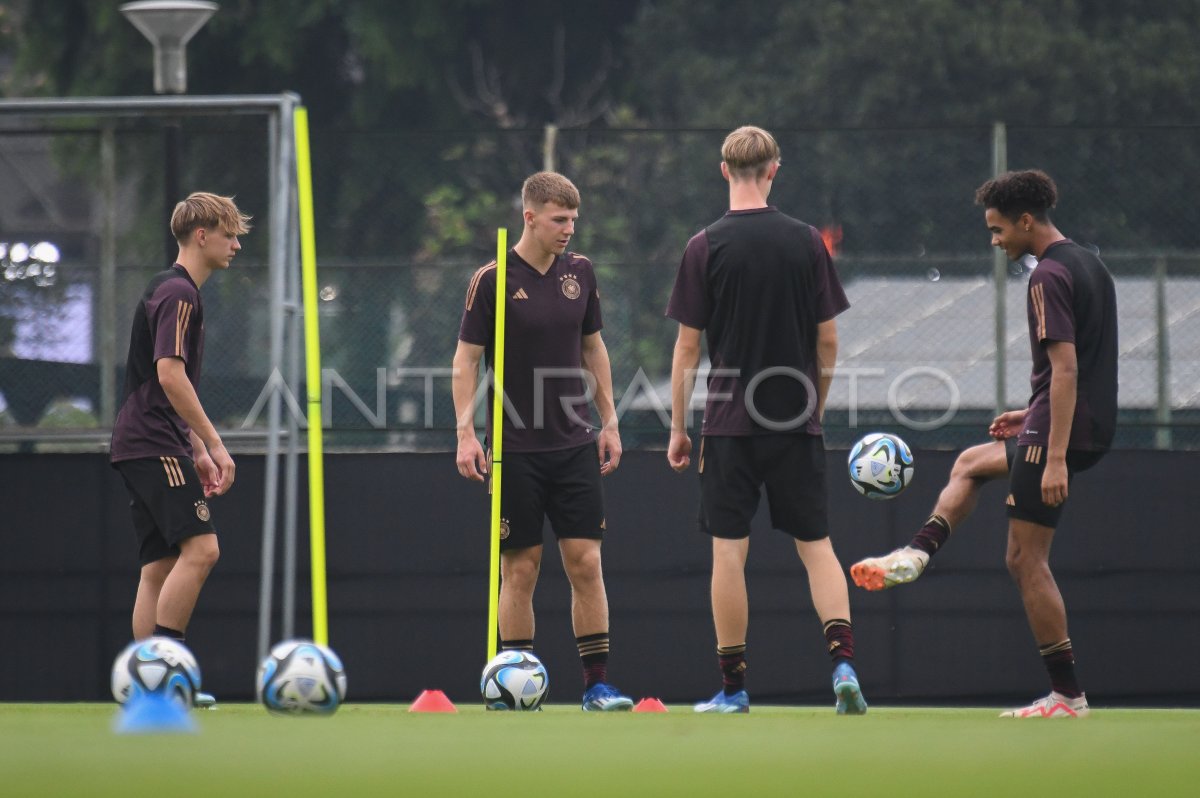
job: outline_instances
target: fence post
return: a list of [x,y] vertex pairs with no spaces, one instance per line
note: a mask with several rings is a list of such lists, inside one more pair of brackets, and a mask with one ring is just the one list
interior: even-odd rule
[[[993,276],[995,289],[994,330],[996,354],[995,363],[995,411],[997,415],[1007,410],[1006,389],[1006,305],[1007,265],[1005,252],[998,248],[993,248]],[[992,168],[993,176],[998,176],[1007,170],[1007,147],[1006,126],[1004,122],[995,122],[993,126],[992,139]]]
[[116,413],[116,388],[115,381],[117,361],[116,314],[116,253],[117,203],[116,152],[114,124],[106,119],[101,126],[100,147],[101,215],[100,248],[100,263],[97,300],[99,331],[98,339],[99,387],[99,423],[101,427],[112,427]]
[[1157,449],[1170,449],[1172,445],[1170,379],[1170,360],[1168,330],[1169,326],[1166,295],[1167,263],[1165,256],[1160,256],[1155,263],[1155,311],[1157,334],[1157,396],[1155,445]]

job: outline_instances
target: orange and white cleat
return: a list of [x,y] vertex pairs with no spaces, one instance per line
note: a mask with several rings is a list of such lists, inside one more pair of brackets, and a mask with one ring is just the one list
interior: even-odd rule
[[1002,712],[1000,717],[1026,718],[1081,718],[1090,715],[1090,710],[1086,698],[1083,694],[1076,698],[1069,698],[1057,692],[1052,691],[1049,695],[1035,701],[1029,706]]
[[906,546],[881,557],[863,559],[851,566],[850,572],[853,580],[858,587],[871,591],[879,591],[914,581],[919,577],[929,562],[930,554],[910,546]]

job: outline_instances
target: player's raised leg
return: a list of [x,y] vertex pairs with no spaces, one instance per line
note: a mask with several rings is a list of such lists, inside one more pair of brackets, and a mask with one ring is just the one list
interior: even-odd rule
[[933,555],[943,547],[953,530],[971,514],[977,504],[979,491],[986,482],[1005,477],[1009,473],[1005,445],[1001,440],[971,447],[962,452],[956,460],[947,483],[939,496],[932,514],[907,546],[897,549],[886,555],[864,559],[851,566],[851,576],[857,586],[872,591],[878,591],[914,581],[921,575]]

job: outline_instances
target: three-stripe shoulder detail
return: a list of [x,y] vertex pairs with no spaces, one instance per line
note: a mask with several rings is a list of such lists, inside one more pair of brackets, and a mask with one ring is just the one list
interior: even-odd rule
[[489,272],[495,270],[498,263],[494,260],[476,271],[471,279],[466,297],[465,307],[469,312],[473,307],[479,285],[484,275]]

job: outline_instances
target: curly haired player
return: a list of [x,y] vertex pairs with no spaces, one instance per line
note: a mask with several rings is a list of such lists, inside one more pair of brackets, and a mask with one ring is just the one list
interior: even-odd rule
[[1002,713],[1006,717],[1081,717],[1089,713],[1086,697],[1078,683],[1063,599],[1049,567],[1049,554],[1073,474],[1094,466],[1112,444],[1117,408],[1117,312],[1113,279],[1097,255],[1063,236],[1048,217],[1057,200],[1057,186],[1043,171],[1009,172],[983,184],[976,192],[976,203],[983,206],[993,244],[1015,261],[1031,253],[1039,262],[1029,281],[1027,311],[1033,363],[1031,400],[1025,409],[1005,412],[993,421],[988,432],[996,441],[966,449],[957,459],[931,516],[907,546],[882,557],[864,559],[850,568],[855,584],[868,590],[881,590],[916,580],[956,527],[973,511],[981,484],[1008,476],[1011,485],[1006,501],[1009,527],[1006,563],[1018,589],[1051,683],[1051,693],[1025,707]]

